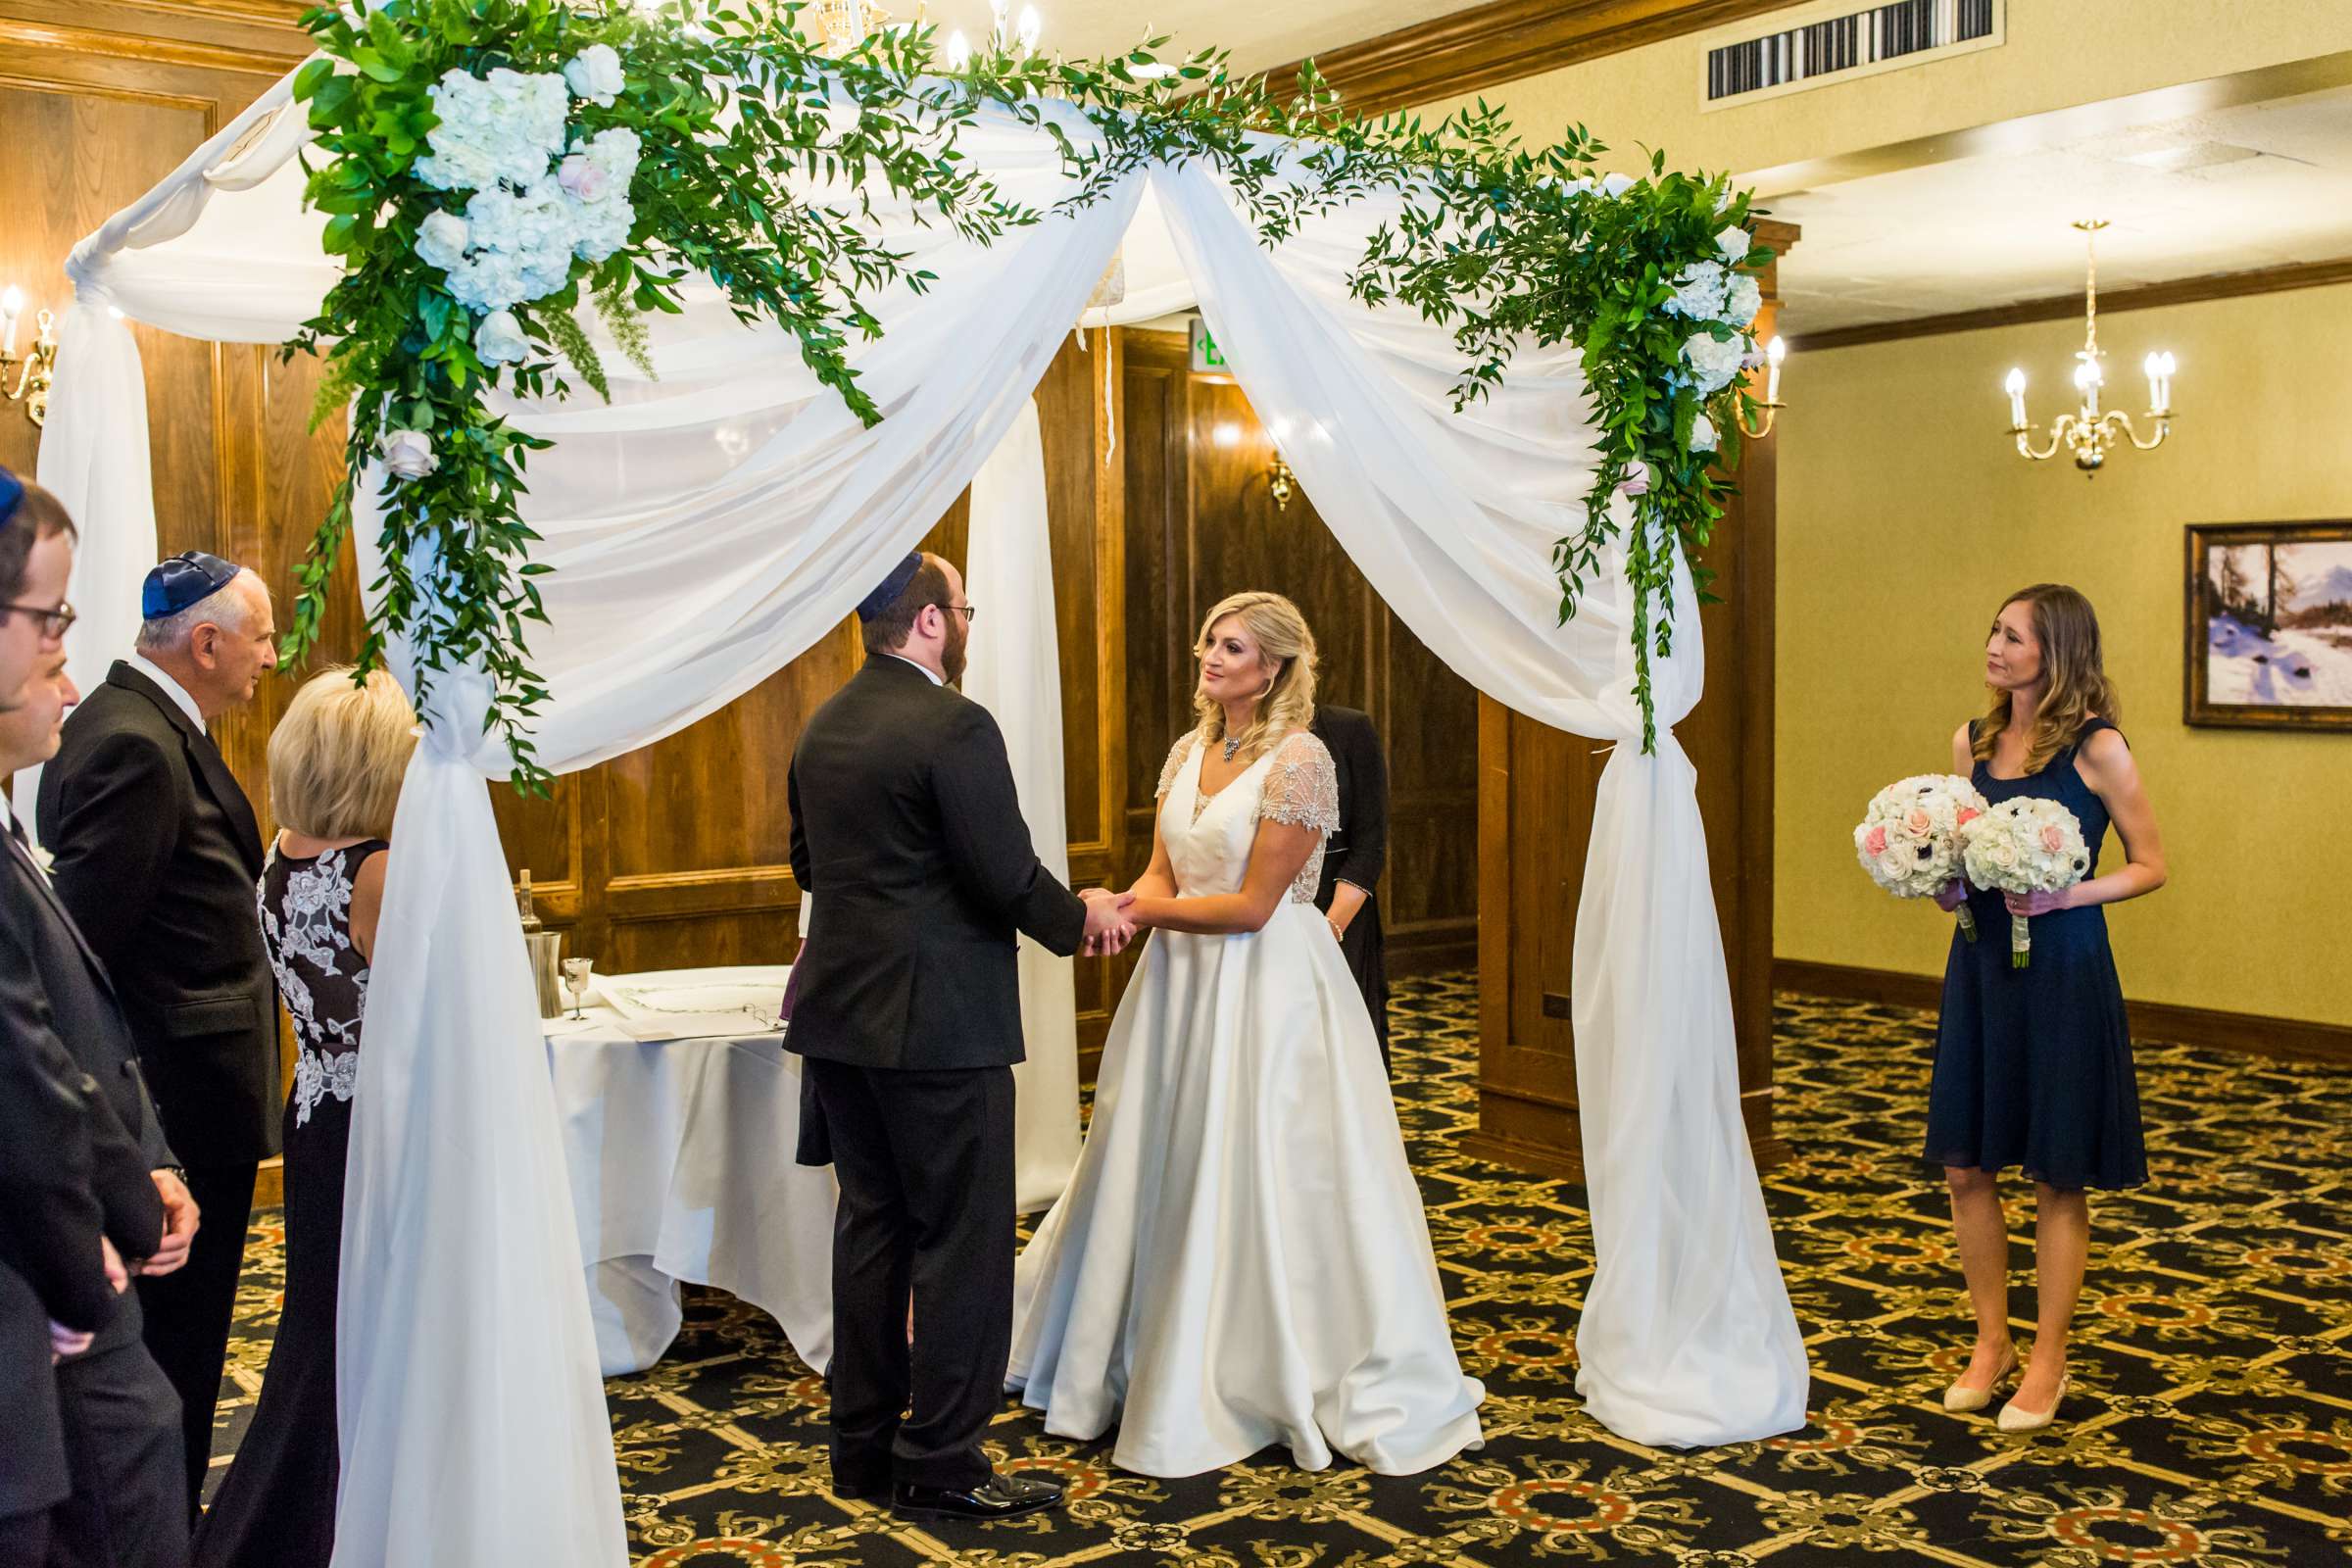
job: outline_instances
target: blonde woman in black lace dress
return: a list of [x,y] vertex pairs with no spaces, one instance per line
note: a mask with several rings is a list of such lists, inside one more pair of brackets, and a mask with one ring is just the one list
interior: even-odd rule
[[209,1568],[269,1564],[275,1568],[326,1568],[332,1551],[339,1466],[336,1401],[335,1333],[346,1153],[368,987],[395,806],[416,738],[416,719],[397,682],[380,668],[356,684],[348,667],[324,671],[304,683],[268,747],[270,807],[280,826],[259,888],[259,918],[297,1044],[295,1078],[284,1111],[286,1291],[263,1389],[251,1426],[196,1535],[194,1561]]

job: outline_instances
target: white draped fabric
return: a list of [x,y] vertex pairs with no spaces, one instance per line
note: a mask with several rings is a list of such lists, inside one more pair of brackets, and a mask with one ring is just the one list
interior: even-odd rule
[[[832,630],[973,478],[1004,437],[1125,235],[1131,295],[1165,301],[1140,258],[1166,244],[1135,221],[1147,185],[1239,381],[1350,555],[1416,634],[1465,679],[1531,717],[1619,745],[1604,779],[1574,955],[1581,1090],[1599,1265],[1579,1342],[1594,1414],[1631,1437],[1690,1444],[1750,1439],[1802,1423],[1805,1366],[1740,1123],[1727,986],[1690,764],[1662,726],[1657,757],[1639,756],[1622,565],[1613,562],[1574,621],[1556,625],[1551,541],[1576,527],[1593,458],[1573,353],[1528,350],[1494,402],[1457,415],[1445,394],[1455,352],[1442,327],[1348,301],[1341,277],[1361,233],[1398,204],[1368,200],[1269,255],[1204,168],[1162,167],[1121,182],[1107,200],[978,248],[884,209],[888,237],[940,278],[925,295],[896,290],[869,303],[886,331],[855,358],[886,419],[865,429],[803,367],[785,333],[738,324],[710,290],[653,324],[659,381],[609,356],[613,401],[509,409],[518,424],[559,443],[531,461],[527,505],[551,625],[532,628],[531,655],[551,693],[536,734],[542,763],[575,770],[672,734],[745,692]],[[337,1564],[624,1560],[617,1494],[544,1052],[484,783],[509,767],[480,730],[483,682],[443,671],[401,803],[350,1152],[342,1311],[343,1482]],[[172,329],[231,341],[278,342],[313,311],[331,272],[302,213],[290,115],[221,170],[214,167],[283,94],[282,84],[74,255],[82,299]],[[104,476],[146,416],[133,380],[63,365],[55,397],[70,408],[40,471],[94,531],[110,528]],[[993,110],[961,137],[962,151],[1008,195],[1042,208],[1068,189],[1052,138]],[[1685,581],[1673,660],[1659,669],[1661,726],[1686,713],[1700,690],[1699,632]],[[374,577],[372,519],[361,509],[362,581]],[[1045,104],[1078,142],[1093,134],[1068,105]],[[91,312],[84,347],[122,324]]]
[[[961,690],[990,710],[1004,733],[1021,811],[1045,868],[1065,883],[1069,880],[1061,697],[1042,431],[1034,401],[1023,404],[1006,437],[973,476],[970,493],[965,597],[983,612],[973,630]],[[1015,1191],[1021,1212],[1041,1211],[1061,1195],[1080,1149],[1074,968],[1024,936],[1019,939],[1019,984],[1026,1059],[1012,1070],[1016,1089]]]

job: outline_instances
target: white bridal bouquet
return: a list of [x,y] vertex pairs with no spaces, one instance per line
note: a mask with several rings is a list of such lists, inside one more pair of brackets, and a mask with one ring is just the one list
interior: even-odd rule
[[[1960,874],[1967,829],[1987,810],[1987,804],[1967,778],[1951,774],[1910,776],[1876,794],[1852,835],[1861,864],[1879,886],[1899,898],[1932,898]],[[1970,909],[1963,904],[1956,912],[1963,933],[1972,943],[1978,936]]]
[[[1963,862],[1968,881],[1975,886],[2011,894],[2062,891],[2082,881],[2090,860],[2078,818],[2062,805],[2047,799],[2020,798],[2003,803],[1972,821],[1965,836]],[[2028,916],[2012,913],[2011,962],[2014,968],[2030,966],[2030,924]]]

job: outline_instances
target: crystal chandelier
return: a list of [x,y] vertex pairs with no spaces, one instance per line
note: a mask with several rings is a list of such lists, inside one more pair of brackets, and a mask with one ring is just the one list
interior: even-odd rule
[[2078,412],[2060,414],[2051,425],[2047,445],[2035,451],[2025,404],[2026,377],[2022,368],[2011,368],[2004,384],[2010,400],[2011,429],[2019,454],[2033,461],[2045,461],[2065,450],[2083,472],[2093,476],[2120,436],[2137,450],[2154,450],[2168,435],[2172,417],[2171,381],[2177,365],[2171,352],[2149,353],[2142,364],[2149,389],[2150,436],[2143,441],[2130,415],[2121,410],[2100,411],[2100,395],[2105,381],[2095,330],[2095,233],[2108,225],[2105,220],[2078,220],[2073,226],[2086,235],[2085,344],[2076,355],[2074,381],[2082,400]]

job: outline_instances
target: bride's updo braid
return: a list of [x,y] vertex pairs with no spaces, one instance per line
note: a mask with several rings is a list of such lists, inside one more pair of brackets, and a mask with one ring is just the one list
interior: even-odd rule
[[[1216,625],[1230,616],[1241,619],[1264,660],[1279,662],[1279,668],[1268,690],[1254,703],[1252,723],[1240,734],[1237,757],[1253,760],[1284,736],[1312,724],[1317,657],[1313,635],[1296,604],[1280,594],[1252,591],[1231,595],[1209,611],[1194,647],[1197,662],[1207,651]],[[1196,688],[1195,706],[1203,745],[1221,744],[1227,737],[1225,709]]]

